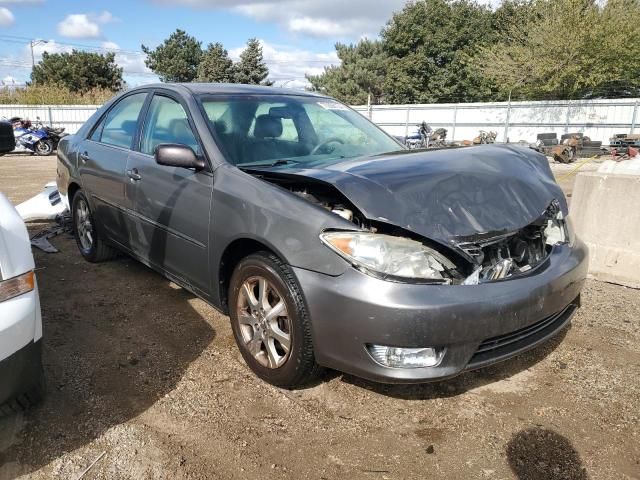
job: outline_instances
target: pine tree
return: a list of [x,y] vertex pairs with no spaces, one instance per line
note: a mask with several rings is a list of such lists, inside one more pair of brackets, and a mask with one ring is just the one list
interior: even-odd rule
[[274,83],[266,79],[270,73],[264,60],[262,47],[260,43],[256,38],[248,39],[247,46],[240,56],[240,60],[235,64],[235,82],[245,84],[266,85],[270,86]]
[[143,45],[141,46],[143,51],[147,56],[145,63],[151,70],[159,76],[162,81],[171,82],[192,82],[196,77],[198,68],[202,55],[201,43],[196,38],[189,35],[183,30],[178,29],[173,33],[159,46],[153,50]]
[[235,69],[232,61],[229,57],[228,53],[221,43],[210,43],[204,52],[200,63],[198,67],[197,80],[201,82],[232,83],[234,80]]

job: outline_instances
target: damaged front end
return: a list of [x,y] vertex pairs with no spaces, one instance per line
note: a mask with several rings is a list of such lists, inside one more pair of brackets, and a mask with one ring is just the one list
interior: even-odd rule
[[462,283],[466,285],[471,285],[506,279],[522,275],[530,274],[545,263],[549,256],[554,245],[570,242],[569,228],[557,201],[554,201],[538,219],[525,227],[517,231],[499,235],[484,235],[472,240],[462,239],[454,244],[474,265],[474,270]]
[[321,241],[357,269],[377,278],[395,282],[430,284],[471,285],[503,280],[531,274],[543,265],[548,258],[554,245],[569,242],[569,231],[559,202],[555,199],[537,219],[525,227],[515,231],[473,235],[455,238],[447,245],[426,238],[409,230],[378,220],[369,219],[346,197],[330,184],[314,180],[303,181],[297,177],[260,172],[257,176],[353,223],[356,230],[335,229],[323,231],[320,235]]

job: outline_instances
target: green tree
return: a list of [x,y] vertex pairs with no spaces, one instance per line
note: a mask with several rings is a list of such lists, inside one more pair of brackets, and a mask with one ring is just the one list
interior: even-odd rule
[[370,93],[372,103],[380,103],[384,101],[384,93],[383,88],[385,76],[387,72],[387,57],[380,42],[365,39],[355,44],[346,45],[339,43],[335,46],[338,58],[342,61],[340,65],[326,67],[321,75],[310,75],[306,78],[311,84],[311,90],[322,92],[351,105],[361,105],[366,103]]
[[241,54],[239,61],[234,65],[235,73],[234,78],[236,83],[247,84],[254,84],[271,85],[274,83],[266,79],[270,73],[264,60],[262,46],[256,38],[252,38],[247,41],[246,47]]
[[194,37],[189,35],[183,30],[177,29],[160,45],[153,50],[141,44],[142,51],[148,56],[145,60],[146,66],[159,76],[162,81],[169,82],[190,82],[196,79],[200,62],[203,54],[200,42]]
[[203,82],[232,83],[234,80],[235,70],[232,60],[229,58],[228,53],[221,43],[210,43],[204,52],[200,63],[197,70],[197,80]]
[[120,90],[123,84],[122,75],[122,68],[115,63],[115,53],[109,53],[103,54],[74,50],[70,53],[52,53],[44,52],[41,61],[35,65],[31,74],[32,82],[37,85],[57,85],[62,86],[74,92],[86,92],[92,89],[107,89],[114,92]]
[[420,0],[406,5],[403,10],[395,14],[382,32],[383,47],[389,58],[388,71],[384,87],[387,98],[391,103],[423,103],[457,101],[482,101],[491,95],[491,85],[471,71],[466,60],[481,44],[491,43],[498,37],[493,26],[493,12],[489,7],[480,5],[470,0]]
[[545,0],[503,0],[493,14],[492,27],[495,32],[497,37],[494,41],[501,41],[510,42],[510,32],[514,29],[526,34],[527,26],[537,19],[540,19],[542,14],[540,6],[544,3]]
[[602,6],[593,0],[548,0],[537,3],[538,15],[533,15],[525,28],[511,26],[505,38],[498,43],[486,45],[477,52],[471,63],[480,75],[490,79],[504,93],[511,92],[514,99],[569,99],[640,95],[640,64],[637,60],[637,53],[640,49],[640,22],[625,22],[625,28],[614,27],[624,18],[640,18],[640,0],[610,0]]

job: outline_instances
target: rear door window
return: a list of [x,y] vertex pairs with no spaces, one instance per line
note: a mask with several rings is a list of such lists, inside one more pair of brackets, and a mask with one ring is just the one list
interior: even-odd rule
[[98,141],[105,144],[131,149],[138,125],[139,117],[147,95],[148,94],[144,92],[125,97],[121,100],[108,112],[106,116],[100,123],[91,136],[91,140]]

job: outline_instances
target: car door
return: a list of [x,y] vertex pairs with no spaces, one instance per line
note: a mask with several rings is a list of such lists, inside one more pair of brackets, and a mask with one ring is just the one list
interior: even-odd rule
[[115,103],[80,144],[79,149],[78,169],[83,188],[92,206],[94,218],[99,228],[111,239],[125,246],[129,247],[128,234],[130,223],[127,212],[132,209],[131,199],[127,196],[126,187],[128,179],[125,174],[128,157],[135,140],[140,118],[148,92],[139,92],[124,97]]
[[137,151],[131,153],[127,163],[127,173],[130,178],[127,185],[128,194],[133,199],[135,228],[132,238],[134,252],[152,265],[178,277],[185,284],[206,293],[210,293],[210,278],[208,253],[210,206],[213,187],[213,175],[208,168],[198,171],[190,169],[157,165],[153,154],[157,145],[169,143],[186,145],[192,148],[197,155],[204,155],[185,106],[176,98],[163,93],[155,93],[149,103]]

